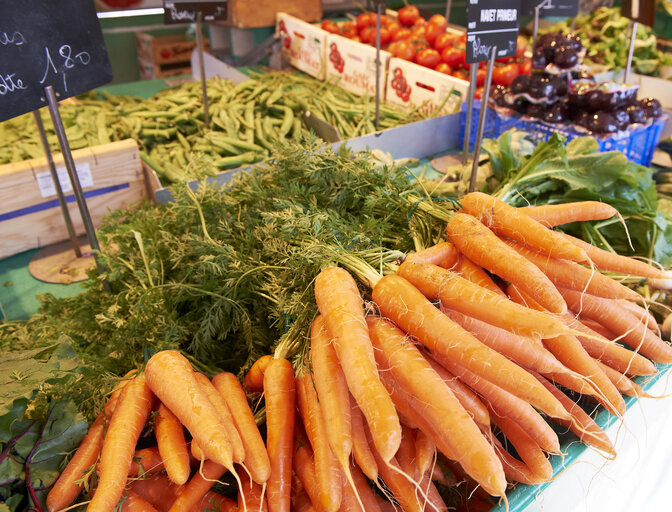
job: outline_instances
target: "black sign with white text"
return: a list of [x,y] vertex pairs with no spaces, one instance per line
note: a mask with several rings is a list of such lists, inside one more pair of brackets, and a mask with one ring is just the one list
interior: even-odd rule
[[656,8],[655,4],[655,0],[621,0],[621,15],[632,20],[643,24],[652,27],[654,23],[655,13]]
[[52,85],[58,101],[90,90],[112,81],[112,71],[94,5],[93,0],[55,0],[0,1],[0,122],[46,106],[45,87]]
[[539,15],[542,17],[561,17],[572,18],[578,14],[579,6],[579,0],[548,0],[544,3],[543,0],[523,0],[522,4],[521,13],[528,15],[534,13],[534,8],[542,3],[545,4],[539,9]]
[[208,0],[192,1],[170,0],[163,0],[164,12],[164,24],[174,24],[195,23],[199,12],[201,12],[205,22],[220,21],[225,21],[227,18],[227,0]]
[[514,56],[516,52],[519,23],[520,0],[468,0],[467,9],[467,39],[466,64],[489,60],[492,48],[496,45],[496,58]]

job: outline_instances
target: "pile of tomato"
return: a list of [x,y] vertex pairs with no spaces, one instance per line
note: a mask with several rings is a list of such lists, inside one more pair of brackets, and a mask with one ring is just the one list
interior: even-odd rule
[[[442,15],[436,14],[427,19],[421,16],[418,8],[413,5],[408,5],[399,9],[396,20],[382,14],[380,21],[380,46],[395,56],[461,79],[469,80],[469,65],[465,63],[466,47],[466,35],[447,31],[447,19]],[[366,12],[358,15],[355,21],[335,22],[331,20],[323,20],[322,27],[325,31],[341,35],[350,39],[375,46],[377,14]],[[492,80],[493,84],[509,86],[518,75],[530,73],[531,59],[525,56],[528,41],[519,35],[516,57],[498,59],[494,67]],[[485,80],[485,61],[479,65],[478,75],[478,87],[481,88]],[[482,91],[476,90],[476,96]]]

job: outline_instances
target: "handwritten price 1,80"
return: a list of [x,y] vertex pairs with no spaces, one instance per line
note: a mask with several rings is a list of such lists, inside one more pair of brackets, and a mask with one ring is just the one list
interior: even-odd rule
[[64,89],[67,93],[67,83],[65,70],[72,69],[78,64],[85,66],[89,64],[91,57],[89,53],[85,51],[82,51],[72,55],[72,49],[70,45],[65,44],[59,47],[58,53],[61,58],[60,65],[57,67],[51,55],[49,48],[45,46],[46,59],[46,63],[43,76],[39,83],[44,84],[52,70],[54,74],[58,75],[59,71],[62,72]]

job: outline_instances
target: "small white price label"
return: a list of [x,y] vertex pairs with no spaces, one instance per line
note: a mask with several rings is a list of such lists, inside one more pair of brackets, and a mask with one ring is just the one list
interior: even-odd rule
[[[41,196],[45,198],[57,195],[56,189],[50,171],[38,173],[35,175]],[[88,163],[76,164],[76,170],[82,189],[93,187],[93,180],[91,171]],[[60,167],[56,169],[59,181],[63,192],[68,193],[72,191],[72,185],[65,167]]]

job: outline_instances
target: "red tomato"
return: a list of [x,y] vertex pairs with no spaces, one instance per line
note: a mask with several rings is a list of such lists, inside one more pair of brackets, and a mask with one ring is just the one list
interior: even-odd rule
[[394,55],[399,44],[399,42],[392,42],[388,45],[387,50],[390,54]]
[[409,39],[409,43],[413,45],[417,53],[430,47],[429,43],[423,38],[419,38],[411,37],[413,38]]
[[450,46],[454,46],[458,36],[444,32],[435,39],[433,47],[438,51],[441,52],[446,48]]
[[393,56],[406,60],[411,61],[415,61],[416,51],[414,46],[407,41],[399,41],[399,45],[397,47],[397,53]]
[[[387,44],[390,40],[390,35],[389,31],[386,26],[381,26],[380,31],[380,36],[381,46]],[[376,44],[376,40],[375,29],[374,30],[373,40],[372,44],[374,45]]]
[[356,21],[356,26],[358,31],[360,32],[371,25],[371,21],[370,18],[369,13],[362,13],[357,16]]
[[439,53],[432,48],[424,49],[417,54],[416,62],[420,65],[427,67],[434,70],[441,61],[441,57]]
[[340,27],[340,32],[343,36],[351,39],[359,34],[358,33],[355,22],[349,21],[343,23]]
[[363,43],[375,45],[376,31],[375,27],[370,26],[365,28],[361,31],[359,35]]
[[444,31],[447,27],[447,22],[446,17],[440,14],[433,14],[435,15],[431,16],[428,23],[432,24],[433,23],[438,25],[442,27]]
[[414,26],[412,30],[411,29],[412,34],[411,38],[420,39],[424,39],[426,35],[426,26],[422,25],[423,26]]
[[429,23],[426,27],[425,36],[426,40],[431,44],[429,45],[434,45],[437,38],[445,33],[445,27],[433,23]]
[[441,57],[442,61],[449,65],[453,69],[459,68],[461,65],[462,57],[462,53],[457,48],[451,47],[446,47],[441,53]]
[[[371,26],[376,26],[377,17],[377,13],[370,13],[370,20]],[[381,14],[381,27],[387,25],[388,21],[388,20],[387,16],[383,14],[382,16]]]
[[427,20],[425,18],[421,17],[419,17],[415,22],[413,25],[415,27],[419,26],[423,26],[427,24]]
[[527,41],[525,37],[521,35],[518,35],[517,39],[517,43],[516,58],[520,59],[524,58],[526,50],[527,50]]
[[450,75],[452,71],[450,67],[447,63],[443,62],[441,62],[436,66],[435,70],[442,73]]
[[480,86],[474,92],[474,98],[478,100],[480,100],[482,97],[484,91],[484,87]]
[[403,26],[409,27],[413,25],[419,17],[419,10],[414,5],[408,5],[399,9],[397,18],[399,23]]
[[338,34],[339,30],[336,24],[331,20],[323,20],[321,24],[321,28],[326,31],[333,34]]
[[400,28],[392,37],[392,41],[399,41],[406,40],[410,38],[412,34],[410,29],[406,28]]
[[477,72],[477,86],[480,87],[484,85],[486,76],[486,69],[484,68],[479,68]]
[[521,74],[530,75],[531,73],[531,59],[526,59],[519,63],[519,73]]
[[466,73],[461,69],[457,69],[459,70],[453,71],[452,76],[463,80],[467,80],[468,82],[468,77]]
[[493,69],[492,80],[494,84],[502,85],[508,87],[519,74],[519,68],[517,63],[514,62],[503,65],[495,65]]
[[398,22],[394,21],[389,23],[388,22],[387,28],[389,32],[390,36],[391,40],[397,32],[401,29],[401,25]]

